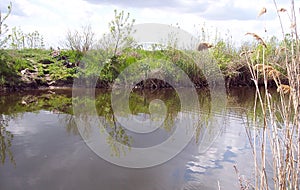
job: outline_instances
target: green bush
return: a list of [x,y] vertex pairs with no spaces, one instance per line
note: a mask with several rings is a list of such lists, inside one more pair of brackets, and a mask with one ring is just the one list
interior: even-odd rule
[[13,66],[15,71],[20,71],[27,68],[29,69],[33,69],[33,65],[28,60],[20,58],[16,58],[14,61]]
[[81,60],[82,56],[83,58],[83,53],[79,51],[75,50],[64,50],[60,52],[60,58],[64,60],[65,59],[72,63],[76,63]]

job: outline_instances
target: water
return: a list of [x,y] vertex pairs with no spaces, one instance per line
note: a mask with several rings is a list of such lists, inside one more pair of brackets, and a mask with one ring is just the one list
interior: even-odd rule
[[[109,91],[96,91],[96,111],[101,121],[105,123],[107,131],[121,143],[129,145],[132,149],[123,149],[106,139],[109,154],[112,158],[117,160],[134,152],[134,148],[140,148],[158,145],[174,133],[176,122],[176,118],[179,114],[194,115],[201,115],[199,124],[196,133],[186,147],[177,155],[166,162],[152,167],[135,169],[115,165],[101,158],[87,146],[81,135],[75,119],[72,104],[72,92],[69,88],[65,90],[39,91],[31,91],[24,93],[5,95],[0,97],[1,142],[0,190],[25,189],[102,189],[109,190],[121,189],[126,190],[137,189],[156,190],[184,189],[188,190],[201,189],[239,189],[238,179],[233,166],[237,166],[241,174],[251,176],[252,168],[252,155],[245,130],[246,124],[254,103],[254,89],[240,88],[228,92],[226,97],[212,98],[207,91],[198,91],[200,107],[200,112],[192,107],[185,110],[180,110],[179,98],[173,90],[145,91],[139,91],[131,93],[129,104],[132,114],[140,121],[146,120],[150,118],[148,106],[152,100],[159,99],[164,102],[167,109],[166,120],[163,125],[152,133],[147,135],[141,135],[120,127],[112,115]],[[149,162],[156,160],[158,155],[150,155]],[[125,119],[131,115],[123,114]],[[143,165],[144,160],[137,161]],[[184,121],[182,125],[186,125],[188,121]],[[191,122],[196,117],[191,117]]]

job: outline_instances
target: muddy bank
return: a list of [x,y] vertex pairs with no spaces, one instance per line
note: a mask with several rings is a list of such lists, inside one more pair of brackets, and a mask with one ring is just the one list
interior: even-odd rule
[[[14,84],[10,85],[4,85],[0,86],[0,93],[4,93],[13,92],[23,91],[35,89],[50,89],[69,88],[73,87],[74,78],[70,78],[63,80],[52,80],[48,78],[37,78],[33,76],[32,78],[28,77],[24,78],[20,78],[18,82]],[[240,69],[240,74],[235,76],[224,76],[224,84],[227,89],[232,88],[249,86],[247,87],[253,87],[254,85],[250,72],[248,68],[245,67]],[[170,84],[162,80],[156,79],[148,79],[145,81],[141,81],[140,83],[136,84],[135,88],[142,89],[154,89],[173,88]],[[199,77],[195,77],[190,80],[194,83],[195,88],[208,88],[208,82]],[[98,80],[94,88],[105,89],[110,89],[114,84],[113,82],[109,82],[104,80]],[[268,86],[273,87],[277,87],[274,81],[270,79],[268,82]],[[259,83],[260,86],[264,86],[263,78],[260,78]],[[281,78],[282,83],[288,84],[288,79]],[[178,87],[183,87],[185,86],[177,82]],[[83,87],[86,85],[82,85]]]
[[[243,66],[235,70],[239,74],[237,74],[233,76],[227,74],[225,70],[224,73],[224,79],[226,86],[226,88],[236,87],[240,87],[245,86],[254,87],[254,84],[251,73],[248,66]],[[273,77],[269,77],[267,81],[268,82],[268,86],[271,87],[277,88],[277,86],[274,80],[273,81]],[[258,80],[258,85],[261,86],[265,86],[264,82],[263,73],[260,73]],[[289,84],[288,78],[284,77],[286,76],[281,75],[279,78],[282,84]]]

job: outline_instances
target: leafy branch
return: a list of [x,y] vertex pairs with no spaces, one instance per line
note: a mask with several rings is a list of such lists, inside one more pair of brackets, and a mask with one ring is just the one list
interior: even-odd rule
[[12,4],[11,1],[7,8],[7,12],[8,11],[4,16],[2,19],[2,14],[0,9],[0,48],[5,44],[8,39],[8,37],[4,37],[4,39],[2,39],[2,38],[7,31],[8,31],[8,27],[6,23],[5,25],[5,21],[11,13],[12,8]]

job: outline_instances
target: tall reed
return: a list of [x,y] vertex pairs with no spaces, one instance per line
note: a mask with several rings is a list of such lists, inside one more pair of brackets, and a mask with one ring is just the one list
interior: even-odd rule
[[[299,189],[300,179],[300,105],[300,56],[299,41],[294,3],[294,0],[291,0],[291,7],[290,11],[277,6],[276,0],[273,0],[277,13],[282,32],[283,42],[278,48],[282,50],[280,54],[284,58],[282,63],[274,63],[274,65],[281,65],[286,69],[286,74],[283,74],[274,68],[272,64],[266,61],[265,51],[267,47],[262,38],[253,33],[246,33],[253,36],[259,42],[258,46],[262,46],[261,62],[254,62],[250,59],[250,55],[246,53],[245,56],[253,80],[256,88],[256,103],[254,109],[254,113],[258,105],[262,107],[263,113],[263,126],[258,126],[257,117],[254,117],[255,130],[247,130],[252,147],[254,160],[254,179],[251,187],[257,189]],[[282,14],[288,14],[291,24],[290,32],[286,32],[283,26]],[[279,93],[280,101],[275,101],[274,95],[269,84],[270,79],[274,81],[277,87],[277,93]],[[264,84],[263,88],[260,87],[258,81],[263,79]],[[288,84],[283,84],[282,77],[287,78]],[[241,189],[246,189],[241,183]],[[289,34],[290,38],[288,40],[286,34]]]

